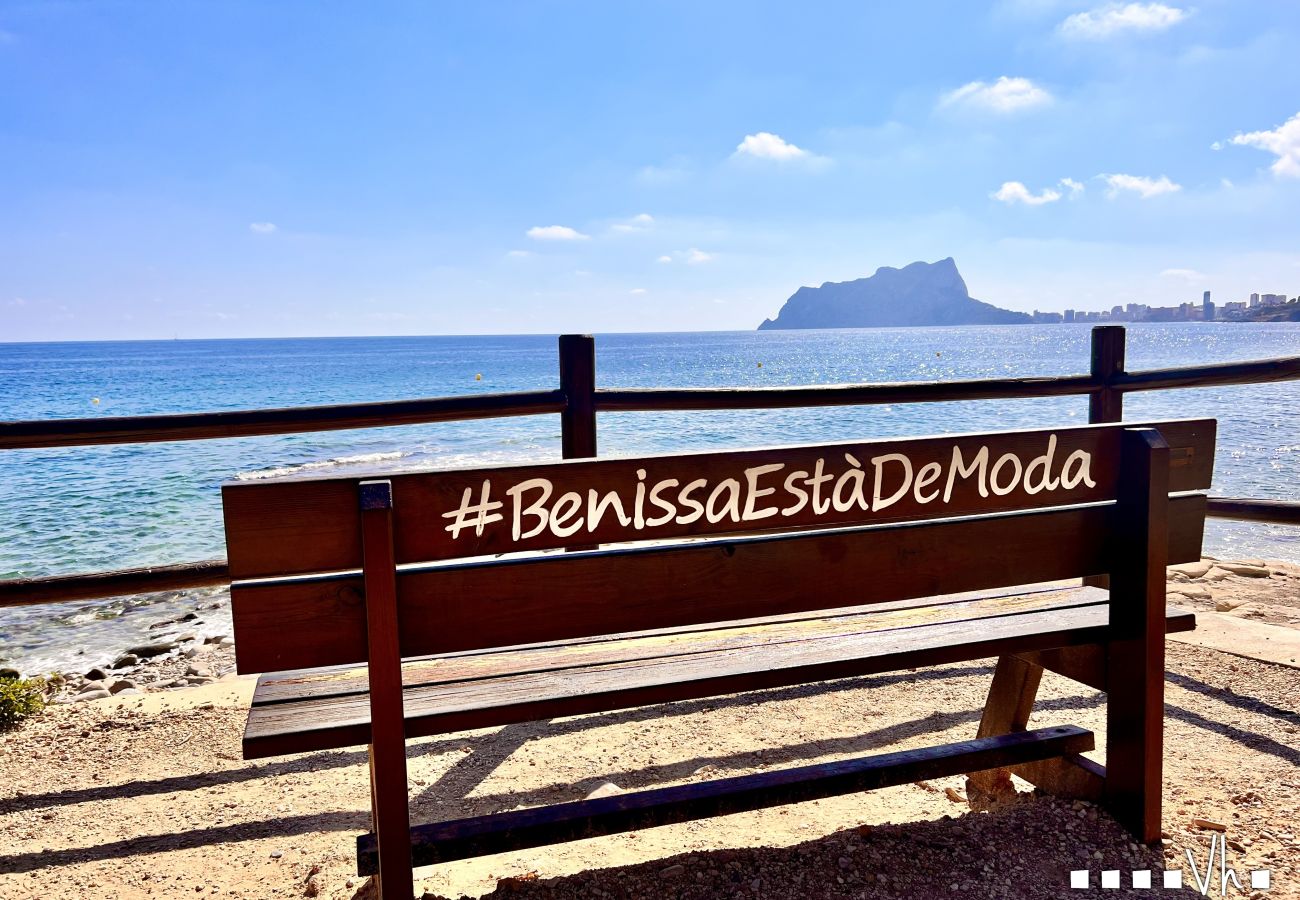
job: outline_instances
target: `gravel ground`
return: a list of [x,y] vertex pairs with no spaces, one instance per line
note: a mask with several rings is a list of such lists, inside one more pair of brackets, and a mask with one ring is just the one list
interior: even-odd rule
[[[1195,896],[1189,849],[1202,873],[1214,834],[1197,820],[1224,825],[1228,861],[1244,885],[1255,868],[1272,872],[1268,893],[1228,890],[1228,896],[1300,899],[1300,669],[1173,642],[1169,647],[1164,845],[1154,849],[1136,847],[1105,813],[1092,806],[1026,794],[992,812],[969,811],[961,778],[954,778],[418,870],[417,886],[432,898],[477,897],[1070,897],[1069,872],[1087,868],[1099,896],[1179,896],[1172,891],[1098,890],[1099,871],[1151,869],[1158,888],[1164,867],[1183,872],[1186,896]],[[249,684],[224,678],[214,684],[59,705],[0,739],[0,898],[270,897],[315,896],[351,900],[373,893],[355,874],[354,838],[368,828],[368,782],[361,748],[245,763],[238,753]],[[471,815],[584,797],[608,784],[627,790],[938,743],[973,736],[993,662],[986,661],[446,736],[409,743],[413,822]],[[1104,695],[1048,674],[1031,726],[1071,723],[1093,729],[1104,747]],[[1295,605],[1296,582],[1288,575],[1269,575],[1276,606]]]

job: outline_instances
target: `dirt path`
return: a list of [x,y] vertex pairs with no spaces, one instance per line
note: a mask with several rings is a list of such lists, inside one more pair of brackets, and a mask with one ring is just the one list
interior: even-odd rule
[[[1183,851],[1191,849],[1203,869],[1213,833],[1196,826],[1196,818],[1225,824],[1229,863],[1247,886],[1251,869],[1269,869],[1273,888],[1260,898],[1300,898],[1300,668],[1173,642],[1169,651],[1164,854],[1133,845],[1107,816],[1088,805],[1026,795],[1019,803],[992,813],[969,813],[957,778],[420,870],[418,885],[436,897],[509,893],[513,897],[1085,897],[1068,889],[1070,870],[1089,868],[1094,888],[1103,870],[1153,869],[1157,888],[1164,867],[1183,870],[1185,885],[1196,884]],[[366,896],[368,886],[355,876],[354,838],[368,828],[368,782],[361,748],[247,764],[238,754],[249,682],[228,680],[203,687],[65,705],[0,738],[0,898]],[[991,672],[987,661],[413,741],[409,746],[414,822],[584,797],[607,782],[628,790],[959,739],[973,735]],[[1073,723],[1093,729],[1104,747],[1104,696],[1048,674],[1033,724]],[[1295,608],[1300,579],[1284,574],[1252,579],[1253,591],[1270,585],[1264,603]]]

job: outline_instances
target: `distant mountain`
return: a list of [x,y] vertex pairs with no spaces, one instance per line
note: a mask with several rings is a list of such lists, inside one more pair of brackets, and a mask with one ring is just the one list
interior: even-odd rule
[[902,268],[881,267],[872,276],[848,282],[825,283],[819,287],[801,287],[784,304],[775,320],[766,319],[758,330],[958,325],[973,324],[1018,324],[1032,321],[1028,314],[1001,309],[970,297],[967,287],[951,257],[933,263],[915,262]]

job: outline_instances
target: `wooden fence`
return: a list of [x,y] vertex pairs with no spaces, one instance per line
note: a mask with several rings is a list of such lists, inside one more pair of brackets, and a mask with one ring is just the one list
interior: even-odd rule
[[[603,412],[734,410],[1025,398],[1088,395],[1090,423],[1121,421],[1124,395],[1129,392],[1300,380],[1300,357],[1131,372],[1125,370],[1125,329],[1121,326],[1096,326],[1092,332],[1090,372],[1086,375],[800,387],[597,389],[594,338],[582,334],[559,337],[559,386],[553,390],[291,408],[107,418],[0,422],[0,450],[213,439],[549,414],[560,414],[564,459],[597,456],[597,414]],[[137,569],[0,581],[0,607],[83,600],[224,584],[230,580],[224,559]],[[1300,525],[1300,501],[1210,498],[1208,512],[1215,517]]]

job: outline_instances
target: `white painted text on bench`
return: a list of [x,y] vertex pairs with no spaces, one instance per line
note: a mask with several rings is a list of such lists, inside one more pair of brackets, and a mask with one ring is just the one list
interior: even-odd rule
[[768,463],[743,469],[738,475],[711,482],[707,478],[650,480],[647,468],[636,469],[636,480],[625,489],[557,492],[550,478],[536,477],[517,481],[498,495],[490,478],[483,480],[479,488],[465,487],[459,507],[441,516],[452,521],[444,527],[456,540],[466,528],[481,537],[486,526],[509,519],[513,541],[526,540],[548,531],[557,538],[569,538],[581,532],[594,533],[608,517],[636,531],[698,522],[739,524],[811,514],[814,518],[853,511],[881,512],[910,496],[917,504],[950,503],[955,489],[971,480],[980,497],[1005,496],[1019,489],[1027,495],[1096,486],[1091,473],[1091,453],[1075,449],[1056,466],[1057,436],[1050,435],[1043,453],[1025,462],[1014,452],[1006,452],[991,462],[987,445],[967,457],[956,444],[946,462],[930,461],[918,467],[905,453],[887,453],[871,457],[864,463],[848,451],[839,459],[817,458],[811,468],[790,468],[786,463]]

